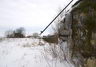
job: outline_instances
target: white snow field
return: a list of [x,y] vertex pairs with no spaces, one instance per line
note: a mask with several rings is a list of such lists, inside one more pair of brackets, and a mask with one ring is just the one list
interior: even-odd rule
[[25,38],[18,38],[20,39],[16,38],[12,38],[8,39],[6,38],[1,40],[0,41],[0,67],[75,67],[71,64],[66,62],[67,61],[60,62],[60,60],[53,58],[49,50],[49,54],[47,50],[46,52],[46,48],[50,46],[47,45],[49,44],[42,41],[42,44],[46,44],[41,46],[39,44],[38,46],[39,40],[40,39]]

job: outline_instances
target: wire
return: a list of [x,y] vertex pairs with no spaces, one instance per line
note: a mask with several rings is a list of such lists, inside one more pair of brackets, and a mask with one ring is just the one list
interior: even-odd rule
[[66,7],[64,7],[62,11],[51,21],[48,25],[49,26],[45,26],[47,27],[42,31],[41,31],[40,35],[52,24],[54,20],[56,20],[57,17],[69,6],[73,1],[74,0],[70,1]]

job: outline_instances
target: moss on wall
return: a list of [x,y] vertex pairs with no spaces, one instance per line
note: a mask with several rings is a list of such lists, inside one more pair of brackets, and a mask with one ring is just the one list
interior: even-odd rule
[[96,1],[94,0],[82,0],[77,7],[76,7],[71,11],[74,12],[72,11],[77,11],[81,12],[88,13],[89,9],[91,8],[95,10],[96,10]]
[[[95,32],[96,28],[96,1],[92,0],[82,0],[84,1],[80,2],[78,6],[73,9],[71,13],[73,14],[73,19],[72,32],[73,30],[72,35],[72,37],[74,41],[74,43],[75,45],[73,50],[76,51],[77,51],[77,48],[78,50],[83,56],[87,58],[87,57],[91,57],[93,53],[94,49],[94,45],[93,47],[91,40],[92,42],[92,33]],[[74,17],[74,16],[78,16],[78,18],[76,17]],[[82,14],[84,15],[81,15]]]

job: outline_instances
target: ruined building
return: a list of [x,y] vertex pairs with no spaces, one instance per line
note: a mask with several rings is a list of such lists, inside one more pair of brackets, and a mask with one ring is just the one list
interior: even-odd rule
[[[67,41],[69,48],[69,50],[70,56],[74,64],[77,64],[76,67],[81,67],[79,66],[86,67],[90,67],[89,65],[94,65],[92,66],[91,67],[95,67],[96,65],[96,0],[81,0],[77,1],[72,7],[72,11],[71,9],[70,11],[60,23],[58,32],[59,38],[59,39],[63,41]],[[89,59],[93,62],[92,63],[90,62],[91,64],[88,65],[89,62]],[[78,58],[76,60],[78,61],[74,61],[74,58]]]

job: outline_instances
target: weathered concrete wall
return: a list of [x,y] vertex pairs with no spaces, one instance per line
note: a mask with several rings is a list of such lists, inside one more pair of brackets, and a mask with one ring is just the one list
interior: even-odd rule
[[[66,15],[63,22],[61,22],[61,25],[59,31],[59,35],[67,35],[67,37],[67,39],[66,37],[66,36],[59,36],[59,39],[60,37],[62,41],[63,41],[65,37],[66,39],[65,39],[68,43],[68,45],[70,49],[71,57],[73,61],[76,66],[76,67],[80,67],[80,64],[83,67],[87,67],[85,66],[90,67],[94,67],[95,64],[95,67],[96,67],[96,60],[92,59],[89,58],[93,58],[92,57],[96,59],[96,6],[95,8],[96,4],[96,1],[94,0],[82,0],[82,4],[81,2],[77,7],[73,8],[73,9],[70,13]],[[67,33],[65,32],[68,31]],[[75,57],[75,61],[74,59]],[[88,61],[85,61],[86,60]],[[86,63],[86,66],[85,65]]]

